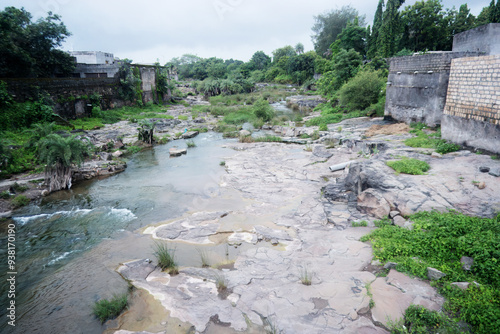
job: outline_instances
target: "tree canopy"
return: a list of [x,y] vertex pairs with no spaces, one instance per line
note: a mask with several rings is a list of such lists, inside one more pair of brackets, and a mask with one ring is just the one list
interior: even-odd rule
[[70,55],[58,49],[62,43],[70,34],[66,27],[61,21],[61,17],[50,12],[46,18],[42,18],[35,22],[32,22],[32,15],[23,8],[7,7],[0,14],[0,77],[51,77],[57,74],[62,75],[67,75],[73,72],[74,67],[74,63]]

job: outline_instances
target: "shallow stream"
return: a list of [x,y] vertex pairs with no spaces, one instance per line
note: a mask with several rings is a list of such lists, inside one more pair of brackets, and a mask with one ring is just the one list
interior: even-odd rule
[[[176,218],[190,211],[200,211],[224,208],[230,210],[242,204],[231,198],[222,198],[217,201],[207,201],[219,194],[218,181],[225,171],[220,162],[235,152],[225,147],[226,141],[217,133],[204,133],[193,139],[196,147],[188,149],[188,154],[178,158],[169,158],[169,147],[186,147],[186,141],[176,141],[138,153],[128,163],[128,167],[123,173],[101,180],[94,180],[78,184],[69,191],[57,192],[16,212],[14,219],[16,226],[16,267],[17,271],[16,300],[16,328],[6,325],[5,307],[1,312],[0,333],[102,333],[104,327],[91,315],[94,302],[102,298],[109,298],[114,293],[127,292],[127,284],[115,270],[118,263],[141,258],[153,258],[153,242],[150,235],[142,235],[138,230],[145,226]],[[180,266],[200,266],[200,257],[193,245],[179,243],[175,245],[177,259]],[[238,249],[221,244],[203,247],[209,249],[213,262],[231,261],[243,247]],[[2,223],[0,230],[2,252],[6,252],[7,223]],[[1,282],[1,305],[7,305],[7,284]],[[3,260],[0,266],[1,272],[7,272],[6,264]],[[208,203],[219,203],[220,208],[207,207]]]

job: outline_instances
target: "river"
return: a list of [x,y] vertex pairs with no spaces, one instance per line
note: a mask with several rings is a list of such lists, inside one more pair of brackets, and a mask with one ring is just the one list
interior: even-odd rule
[[[4,222],[0,227],[2,252],[6,253],[8,223],[14,222],[16,226],[16,327],[7,325],[6,308],[2,306],[0,328],[0,333],[101,333],[105,328],[92,316],[92,306],[96,300],[126,291],[127,283],[114,271],[118,264],[125,261],[141,258],[154,258],[151,237],[140,233],[142,227],[178,217],[189,211],[203,210],[207,199],[218,195],[218,179],[226,172],[220,163],[235,152],[225,147],[226,140],[218,133],[204,133],[193,139],[197,147],[188,149],[188,154],[178,158],[169,158],[169,149],[174,146],[186,147],[185,140],[175,141],[138,153],[131,158],[124,172],[106,179],[86,181],[78,184],[68,191],[60,191],[17,211],[12,221]],[[177,258],[180,266],[196,266],[199,256],[193,256],[194,248],[188,245],[177,245]],[[225,249],[221,246],[213,247],[214,254],[235,258],[236,251]],[[1,286],[1,305],[7,305],[7,285],[5,279]],[[1,273],[7,273],[6,261],[0,264]]]

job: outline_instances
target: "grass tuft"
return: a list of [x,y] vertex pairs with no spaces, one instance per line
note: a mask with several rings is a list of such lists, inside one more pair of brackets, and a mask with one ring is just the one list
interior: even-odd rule
[[93,313],[103,324],[107,319],[112,319],[116,317],[127,307],[128,303],[128,297],[126,293],[121,295],[114,295],[111,300],[103,299],[95,303],[93,309]]
[[300,279],[302,284],[308,286],[310,286],[312,283],[312,273],[309,273],[307,267],[305,267],[301,269],[300,274]]
[[168,249],[167,243],[156,242],[154,248],[154,255],[157,257],[158,265],[163,271],[166,271],[173,275],[178,274],[178,269],[177,264],[175,261],[175,249]]

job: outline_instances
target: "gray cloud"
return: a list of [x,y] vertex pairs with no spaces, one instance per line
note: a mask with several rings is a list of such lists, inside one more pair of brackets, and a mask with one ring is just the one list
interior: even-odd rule
[[[23,6],[37,18],[44,15],[50,10],[61,15],[64,22],[73,35],[65,43],[64,48],[70,50],[96,50],[110,52],[121,58],[130,58],[137,62],[151,63],[158,60],[162,63],[186,53],[192,53],[204,57],[230,58],[248,60],[255,51],[262,50],[270,55],[274,49],[287,45],[294,45],[299,42],[304,43],[306,51],[314,48],[310,38],[314,21],[313,16],[347,5],[351,5],[359,10],[360,14],[366,15],[367,22],[372,21],[378,0],[364,0],[353,2],[346,0],[339,0],[334,3],[329,0],[306,1],[290,0],[193,0],[189,1],[145,0],[139,2],[135,0],[108,1],[96,0],[6,0],[4,6]],[[480,0],[471,5],[473,13],[477,15],[483,6],[489,6],[489,0]],[[455,0],[444,0],[444,8],[459,7],[463,2]],[[416,0],[410,0],[404,5],[413,4]]]

